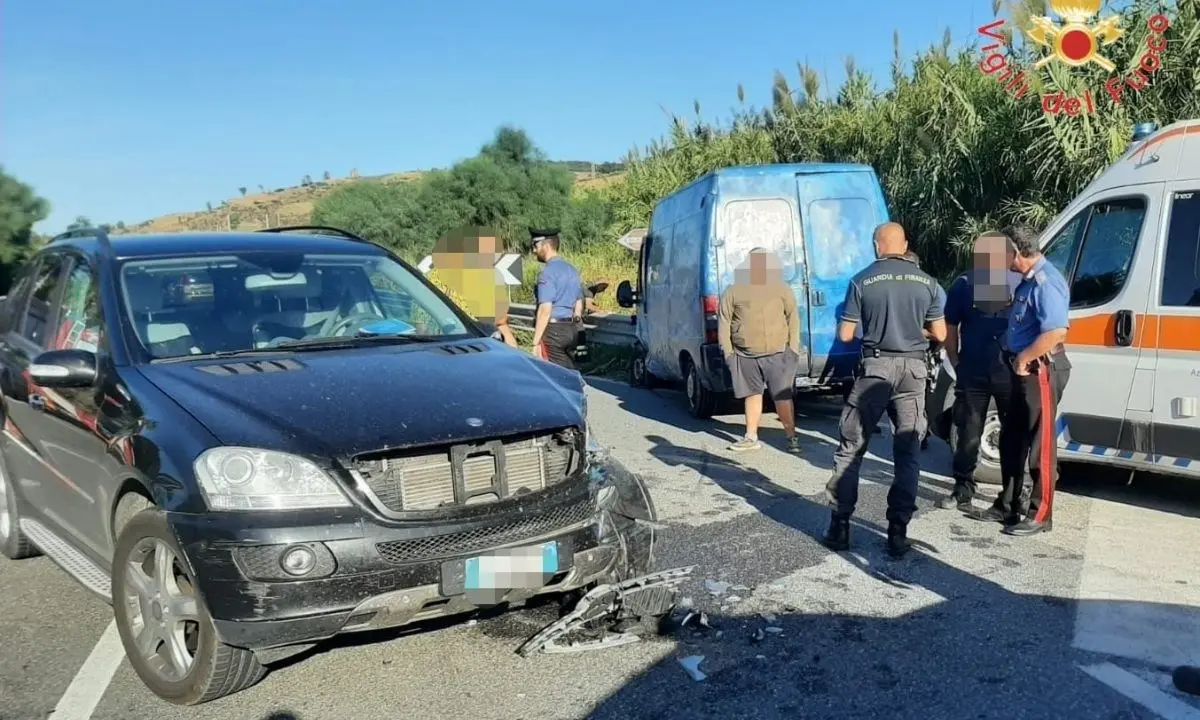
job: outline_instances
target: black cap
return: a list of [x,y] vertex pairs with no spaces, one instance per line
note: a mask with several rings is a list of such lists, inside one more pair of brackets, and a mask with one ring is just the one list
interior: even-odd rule
[[531,239],[535,241],[538,239],[548,237],[555,237],[559,235],[560,230],[556,228],[552,229],[538,229],[530,228]]

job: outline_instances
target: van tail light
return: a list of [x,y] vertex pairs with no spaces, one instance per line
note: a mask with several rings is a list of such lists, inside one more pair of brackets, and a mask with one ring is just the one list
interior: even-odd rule
[[702,299],[702,307],[704,319],[705,337],[705,343],[714,344],[718,342],[718,318],[719,296],[704,296]]

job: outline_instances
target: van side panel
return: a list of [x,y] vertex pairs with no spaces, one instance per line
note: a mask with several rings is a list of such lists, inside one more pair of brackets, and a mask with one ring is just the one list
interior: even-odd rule
[[887,207],[875,173],[869,168],[864,169],[797,173],[796,187],[803,223],[808,269],[812,365],[820,381],[851,376],[860,352],[860,340],[847,345],[837,339],[837,329],[850,280],[875,260],[873,238],[875,228],[888,220]]
[[653,212],[650,226],[651,248],[661,237],[665,242],[665,252],[660,256],[652,251],[651,255],[661,257],[656,291],[647,297],[643,326],[639,332],[639,337],[647,347],[647,368],[656,377],[669,380],[682,380],[681,357],[697,358],[704,334],[701,300],[701,267],[706,252],[708,229],[708,197],[714,183],[710,175],[701,178],[659,201]]

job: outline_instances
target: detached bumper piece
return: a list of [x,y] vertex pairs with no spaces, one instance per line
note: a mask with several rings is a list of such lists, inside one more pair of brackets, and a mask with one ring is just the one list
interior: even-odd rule
[[571,612],[542,630],[523,644],[516,652],[523,657],[528,657],[538,651],[554,654],[579,652],[625,645],[640,641],[640,634],[620,628],[645,627],[648,620],[657,620],[668,614],[675,606],[679,584],[694,571],[695,565],[647,574],[618,583],[600,585],[586,594]]

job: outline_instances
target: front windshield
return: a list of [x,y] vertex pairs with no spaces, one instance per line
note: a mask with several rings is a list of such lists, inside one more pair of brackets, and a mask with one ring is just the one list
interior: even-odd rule
[[362,254],[321,254],[297,252],[249,252],[236,254],[130,261],[123,263],[121,278],[126,309],[139,339],[154,359],[271,348],[291,343],[371,336],[409,336],[449,338],[471,334],[456,312],[410,271],[387,256]]

